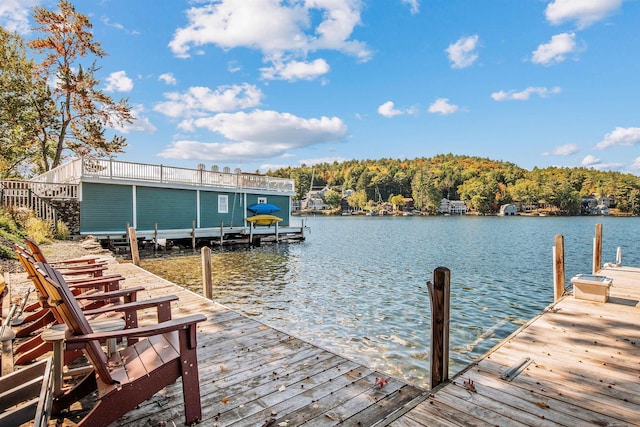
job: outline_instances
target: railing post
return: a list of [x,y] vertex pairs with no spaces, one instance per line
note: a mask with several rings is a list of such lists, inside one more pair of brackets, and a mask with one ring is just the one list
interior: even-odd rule
[[450,270],[445,267],[438,267],[434,270],[433,277],[433,283],[429,281],[427,283],[430,298],[432,319],[431,324],[431,389],[448,380],[449,346],[450,293]]
[[602,224],[596,224],[594,241],[593,246],[593,267],[592,271],[594,275],[601,269],[602,261]]
[[564,239],[563,235],[555,235],[555,245],[553,248],[553,256],[554,260],[553,265],[554,287],[554,302],[559,300],[563,296],[565,289],[565,271],[564,248]]
[[204,296],[208,299],[212,299],[212,274],[211,253],[211,249],[207,246],[201,248],[202,273],[203,283],[203,292]]
[[128,231],[131,251],[132,259],[134,265],[138,266],[140,265],[140,261],[138,249],[138,245],[137,241],[135,228],[131,227],[128,227]]

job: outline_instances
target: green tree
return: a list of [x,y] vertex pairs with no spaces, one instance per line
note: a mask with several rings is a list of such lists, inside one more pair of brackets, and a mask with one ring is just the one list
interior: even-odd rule
[[122,99],[117,102],[97,88],[99,82],[95,77],[95,73],[98,69],[94,60],[89,66],[84,66],[80,61],[90,55],[99,58],[106,56],[106,52],[101,48],[101,44],[93,40],[92,25],[87,16],[78,13],[68,0],[59,0],[57,12],[38,7],[34,8],[33,17],[37,25],[35,30],[41,36],[30,41],[29,46],[36,53],[42,55],[43,59],[40,65],[42,79],[56,82],[51,94],[56,107],[53,112],[43,111],[47,116],[42,119],[39,136],[41,170],[46,171],[59,165],[63,159],[63,150],[68,149],[81,156],[93,154],[103,156],[122,151],[126,144],[125,138],[117,135],[108,140],[105,135],[106,128],[120,126],[133,121],[127,99]]
[[53,107],[46,83],[38,77],[33,60],[27,59],[27,52],[22,38],[17,33],[10,33],[0,26],[0,178],[17,177],[28,173],[35,153],[37,134],[42,113],[47,111]]
[[405,204],[405,199],[403,195],[399,194],[391,196],[389,200],[391,204],[397,206],[397,210],[401,210],[404,208]]
[[333,208],[337,207],[339,206],[342,199],[342,198],[341,194],[333,190],[328,190],[330,191],[325,192],[323,198],[324,202]]
[[361,210],[365,208],[368,202],[368,199],[365,190],[358,190],[351,194],[347,199],[349,206]]
[[441,191],[435,186],[435,182],[432,178],[427,166],[421,166],[415,173],[412,180],[412,197],[414,201],[414,206],[419,209],[424,210],[430,213],[435,213],[438,211],[442,197]]

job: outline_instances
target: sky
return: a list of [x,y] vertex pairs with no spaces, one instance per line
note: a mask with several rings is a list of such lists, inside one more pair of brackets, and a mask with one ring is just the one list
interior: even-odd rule
[[[640,0],[126,0],[71,0],[77,11],[90,17],[95,38],[109,55],[98,59],[100,86],[113,99],[127,98],[136,120],[127,126],[110,131],[127,137],[126,151],[115,156],[118,160],[194,168],[198,165],[238,168],[248,172],[337,161],[389,158],[408,159],[451,153],[511,162],[529,170],[551,166],[592,168],[640,175]],[[56,10],[56,0],[3,0],[0,5],[0,26],[17,31],[26,39],[34,37],[31,9],[34,5]]]

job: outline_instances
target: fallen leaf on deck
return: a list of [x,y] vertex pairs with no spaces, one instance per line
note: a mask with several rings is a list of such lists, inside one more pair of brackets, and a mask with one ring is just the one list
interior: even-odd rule
[[229,400],[227,397],[223,397],[221,400],[221,403],[226,404],[230,401]]
[[375,380],[375,385],[381,387],[379,388],[383,388],[389,381],[389,379],[380,378],[376,377]]
[[549,407],[549,405],[544,402],[536,402],[536,405],[542,408],[548,409]]
[[477,392],[473,380],[469,379],[466,379],[463,384],[464,388],[469,391],[473,392]]

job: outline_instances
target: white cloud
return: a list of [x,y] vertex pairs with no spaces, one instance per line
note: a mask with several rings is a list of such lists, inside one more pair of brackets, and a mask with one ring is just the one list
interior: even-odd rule
[[577,21],[578,28],[582,29],[594,23],[603,19],[611,14],[621,6],[623,0],[555,0],[548,4],[545,13],[547,21],[553,25],[557,25],[567,21]]
[[127,34],[135,35],[139,35],[140,34],[138,31],[134,30],[129,30],[125,28],[122,24],[115,22],[111,22],[109,18],[104,16],[101,19],[102,23],[108,26],[115,28],[124,32]]
[[571,144],[567,144],[556,147],[553,151],[543,153],[543,155],[547,156],[551,155],[562,156],[568,156],[574,154],[579,151],[578,150],[578,146],[573,143],[569,143]]
[[177,81],[173,73],[165,73],[158,76],[158,80],[162,81],[167,84],[170,85],[176,85]]
[[402,3],[406,4],[410,6],[410,10],[411,14],[417,14],[419,11],[419,0],[402,0]]
[[429,113],[436,113],[444,115],[452,114],[459,110],[459,106],[449,103],[449,98],[439,98],[430,105],[428,109]]
[[581,165],[586,167],[593,166],[600,163],[601,161],[602,160],[592,155],[588,155],[582,159]]
[[106,80],[107,84],[104,90],[107,92],[129,92],[134,88],[133,82],[130,78],[126,76],[126,71],[118,71],[112,73],[108,76]]
[[298,117],[289,113],[281,113],[273,111],[256,110],[250,113],[238,112],[233,114],[223,113],[190,121],[188,128],[203,128],[221,135],[228,141],[206,143],[197,141],[185,140],[177,141],[158,155],[163,157],[183,159],[195,159],[221,161],[244,161],[286,156],[290,150],[340,140],[347,134],[347,126],[337,117],[326,117],[307,119]]
[[630,167],[630,169],[635,170],[640,170],[640,157],[638,157],[634,159],[634,161]]
[[227,66],[227,70],[232,73],[234,73],[240,71],[242,68],[238,62],[234,60],[231,61],[230,60]]
[[131,111],[133,118],[132,123],[125,123],[120,126],[114,126],[113,128],[117,131],[126,134],[133,132],[140,132],[153,134],[158,130],[151,122],[148,117],[144,115],[145,110],[142,104],[137,104],[132,106]]
[[240,85],[219,86],[215,91],[205,87],[190,87],[186,93],[170,92],[163,95],[169,100],[159,103],[154,106],[154,110],[170,117],[181,117],[202,116],[212,112],[216,113],[227,111],[232,111],[254,107],[260,105],[263,95],[260,89],[253,85],[246,83]]
[[473,64],[479,56],[475,50],[478,46],[479,39],[479,35],[472,35],[474,36],[462,37],[454,43],[449,45],[446,51],[449,59],[452,63],[452,68],[465,68]]
[[628,128],[616,127],[615,130],[605,135],[603,140],[599,142],[596,146],[597,149],[605,149],[614,146],[631,146],[640,144],[640,128],[634,127]]
[[278,61],[273,61],[273,66],[262,68],[261,71],[262,78],[269,80],[285,80],[289,81],[302,80],[312,80],[317,77],[328,73],[330,68],[328,63],[323,59],[317,59],[311,62],[297,61],[291,61],[287,63],[283,63]]
[[37,5],[38,1],[36,0],[3,0],[0,4],[0,25],[6,30],[11,32],[15,31],[21,34],[25,34],[29,32],[30,29],[29,18],[32,8]]
[[387,101],[379,106],[377,110],[379,114],[385,117],[390,118],[397,115],[401,115],[405,113],[401,110],[395,109],[394,107],[394,103],[391,101]]
[[566,55],[576,50],[575,33],[562,33],[560,34],[554,35],[548,43],[539,45],[532,55],[532,62],[546,66],[555,64],[563,61],[566,59]]
[[323,49],[340,51],[365,61],[371,57],[371,52],[364,43],[350,38],[356,25],[360,24],[360,13],[363,3],[359,0],[322,0],[286,2],[270,0],[236,1],[230,0],[221,0],[214,3],[192,8],[187,11],[188,25],[176,30],[168,46],[177,57],[189,57],[191,48],[212,44],[224,49],[243,47],[260,50],[266,56],[285,53],[294,54],[304,58],[307,53]]
[[595,169],[600,170],[618,170],[622,168],[623,164],[615,162],[608,163],[604,163],[598,158],[592,155],[588,155],[584,157],[581,163],[581,166]]
[[517,100],[522,101],[528,100],[532,94],[536,94],[542,98],[545,98],[551,95],[561,93],[561,87],[554,87],[550,89],[545,87],[529,87],[521,91],[517,91],[513,90],[506,92],[502,90],[491,94],[491,98],[497,101]]

